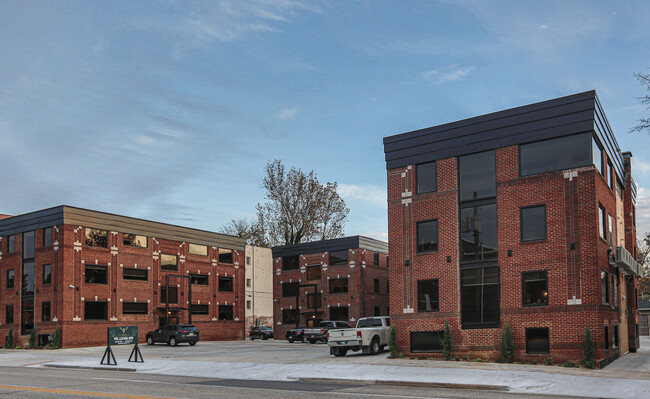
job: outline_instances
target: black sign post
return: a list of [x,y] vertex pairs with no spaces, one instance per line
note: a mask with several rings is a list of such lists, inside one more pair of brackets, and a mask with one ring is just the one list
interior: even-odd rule
[[114,345],[126,345],[135,344],[128,361],[131,362],[144,362],[143,358],[138,346],[138,326],[124,326],[120,327],[107,327],[107,347],[101,360],[100,364],[117,365],[111,346]]

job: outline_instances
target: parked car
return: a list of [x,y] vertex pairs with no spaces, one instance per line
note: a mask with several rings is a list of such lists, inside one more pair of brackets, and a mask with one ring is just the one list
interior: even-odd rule
[[388,339],[390,327],[390,320],[388,316],[374,317],[362,318],[358,320],[356,329],[330,329],[328,335],[328,345],[330,348],[330,354],[336,356],[345,356],[348,350],[356,351],[362,350],[364,354],[375,354],[384,349],[388,343]]
[[267,326],[253,326],[250,331],[250,340],[254,340],[255,338],[259,338],[263,340],[266,340],[274,337],[272,328]]
[[177,344],[186,342],[193,346],[199,341],[199,331],[194,325],[164,325],[155,330],[151,331],[146,334],[146,341],[148,345],[152,345],[157,342],[161,342],[166,343],[171,346],[176,346]]
[[348,323],[341,321],[320,321],[318,328],[305,328],[304,333],[304,339],[313,344],[317,341],[322,341],[327,343],[327,334],[328,330],[333,329],[339,329],[350,328],[350,325]]
[[304,342],[304,327],[302,327],[298,328],[292,329],[286,332],[285,337],[288,341],[290,343],[294,343],[292,342],[297,341]]

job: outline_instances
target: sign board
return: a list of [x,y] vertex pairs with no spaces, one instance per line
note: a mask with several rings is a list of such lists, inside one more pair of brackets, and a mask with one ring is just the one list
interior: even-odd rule
[[122,326],[120,327],[108,327],[108,345],[126,345],[137,344],[138,338],[138,326]]

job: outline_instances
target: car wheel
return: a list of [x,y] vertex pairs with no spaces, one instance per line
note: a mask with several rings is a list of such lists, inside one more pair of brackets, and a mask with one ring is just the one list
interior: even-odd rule
[[379,341],[377,338],[375,338],[371,341],[370,350],[370,354],[373,355],[377,354],[379,351],[379,346],[380,348]]
[[151,337],[147,337],[146,341],[148,345],[153,345],[154,343],[153,338]]
[[294,338],[292,337],[290,337],[287,339],[289,343],[293,343],[294,342]]
[[255,339],[253,335],[250,335],[250,339],[251,341]]
[[192,346],[196,345],[196,342],[189,342],[189,345]]
[[177,345],[177,341],[175,337],[170,337],[168,344],[171,346],[175,346]]
[[315,344],[316,340],[312,339],[309,339],[309,343],[311,344]]
[[334,351],[334,355],[337,357],[341,357],[346,355],[347,353],[347,349],[341,348],[335,348],[338,350]]
[[262,340],[266,340],[269,338],[265,335],[262,335],[261,338]]

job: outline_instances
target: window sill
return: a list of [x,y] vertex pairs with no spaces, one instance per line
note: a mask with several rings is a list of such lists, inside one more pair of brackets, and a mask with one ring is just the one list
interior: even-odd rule
[[547,237],[542,238],[538,239],[521,240],[520,243],[522,245],[526,245],[542,243],[547,243],[548,241]]
[[489,323],[480,323],[482,324],[474,323],[465,323],[461,325],[462,330],[483,329],[499,329],[500,327],[500,322],[491,322]]
[[441,311],[438,309],[434,309],[436,310],[418,310],[417,314],[418,313],[438,313]]

